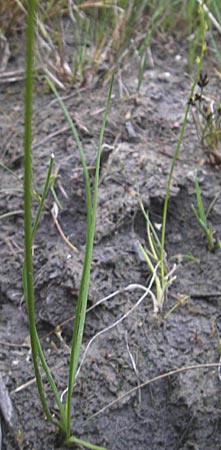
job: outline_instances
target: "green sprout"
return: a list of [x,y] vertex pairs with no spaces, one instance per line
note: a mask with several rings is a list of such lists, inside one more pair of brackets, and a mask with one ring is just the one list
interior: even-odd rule
[[216,201],[218,196],[215,196],[215,197],[211,203],[207,211],[205,211],[202,199],[199,183],[197,173],[196,171],[195,178],[195,187],[197,206],[197,210],[193,204],[192,205],[192,209],[196,218],[196,219],[206,238],[208,243],[208,247],[209,251],[214,251],[214,250],[217,245],[220,249],[221,247],[221,243],[219,239],[216,235],[216,233],[213,229],[212,224],[208,221],[208,217],[209,213],[214,205]]
[[[154,314],[156,314],[161,311],[167,295],[168,288],[175,280],[174,272],[176,268],[176,265],[173,266],[172,270],[168,270],[167,256],[165,251],[162,253],[164,254],[163,261],[161,256],[162,254],[161,242],[157,234],[156,230],[149,217],[149,214],[145,210],[141,199],[139,199],[141,210],[144,216],[146,221],[146,225],[147,239],[148,248],[138,243],[138,248],[140,251],[149,268],[152,275],[154,275],[155,293],[151,290],[150,293],[153,303]],[[161,271],[161,264],[165,265],[163,271]]]

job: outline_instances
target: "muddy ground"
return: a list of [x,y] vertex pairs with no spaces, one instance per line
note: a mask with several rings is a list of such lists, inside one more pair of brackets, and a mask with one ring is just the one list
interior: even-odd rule
[[[150,384],[119,401],[93,418],[93,414],[135,386],[161,374],[180,367],[219,362],[217,328],[220,334],[220,281],[221,265],[220,250],[211,253],[194,217],[191,206],[194,201],[194,170],[199,170],[200,185],[206,207],[220,190],[220,169],[207,163],[205,154],[199,143],[191,116],[189,116],[187,129],[174,174],[169,205],[166,239],[166,249],[170,268],[176,263],[176,280],[171,286],[161,314],[154,316],[151,298],[147,296],[127,317],[107,332],[97,337],[91,345],[80,371],[74,393],[72,431],[76,436],[112,450],[167,450],[221,450],[221,387],[217,368],[186,371]],[[150,274],[146,263],[140,260],[135,248],[137,241],[146,243],[146,225],[136,195],[137,185],[144,205],[154,223],[161,224],[163,203],[169,171],[181,128],[192,81],[187,72],[187,50],[172,40],[152,45],[153,66],[146,67],[138,103],[135,97],[137,81],[137,61],[133,58],[126,60],[121,73],[116,75],[110,110],[105,133],[100,182],[95,244],[88,306],[93,307],[96,302],[120,289],[120,293],[88,311],[82,353],[93,336],[129,312],[144,292],[138,289],[123,291],[130,284],[149,285]],[[77,147],[58,104],[51,93],[45,92],[44,80],[37,80],[34,104],[34,135],[33,150],[34,176],[38,189],[42,188],[51,152],[55,154],[55,170],[58,176],[54,188],[62,207],[59,211],[58,220],[65,235],[79,251],[74,253],[60,235],[52,217],[53,197],[50,192],[36,237],[34,249],[36,313],[40,337],[60,393],[66,388],[72,324],[84,255],[86,226],[85,195],[81,165]],[[36,388],[28,338],[27,316],[23,298],[21,273],[23,257],[23,207],[21,185],[9,172],[1,169],[0,197],[1,218],[0,235],[0,328],[2,385],[8,392],[14,408],[12,429],[2,420],[3,440],[1,449],[46,450],[63,447],[59,444],[53,427],[45,421]],[[86,155],[92,178],[100,129],[108,88],[98,78],[77,89],[67,83],[64,100],[75,121]],[[1,111],[1,160],[22,180],[23,98],[23,80],[12,82],[7,81],[0,83]],[[214,56],[207,55],[204,67],[210,77],[208,92],[217,95],[221,85],[214,73]],[[221,195],[209,215],[214,228],[221,237]],[[190,296],[184,305],[179,307],[165,320],[164,316],[180,298],[180,294]],[[7,70],[18,68],[21,63],[11,57]],[[55,416],[58,412],[49,388],[45,385]],[[55,327],[65,321],[61,329],[62,340],[54,331]]]

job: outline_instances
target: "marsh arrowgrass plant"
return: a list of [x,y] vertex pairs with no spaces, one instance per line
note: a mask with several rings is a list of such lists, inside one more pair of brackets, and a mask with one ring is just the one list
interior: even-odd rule
[[[32,108],[33,86],[34,32],[37,7],[37,0],[28,0],[27,7],[26,62],[25,101],[24,159],[24,221],[25,243],[25,253],[23,273],[24,290],[27,307],[33,362],[37,385],[41,402],[46,416],[60,431],[67,445],[75,444],[92,449],[101,449],[103,448],[79,439],[71,434],[71,407],[73,390],[83,336],[89,286],[95,227],[99,176],[100,160],[103,135],[111,97],[112,80],[103,121],[102,123],[97,156],[93,198],[91,193],[90,180],[86,162],[82,146],[76,130],[68,112],[52,82],[48,80],[49,85],[57,97],[73,132],[80,153],[84,176],[86,191],[87,219],[87,229],[85,258],[79,294],[76,307],[71,350],[67,395],[65,403],[63,404],[46,360],[40,343],[36,326],[35,313],[35,299],[33,279],[33,265],[32,252],[34,235],[38,226],[42,210],[50,184],[54,157],[51,158],[47,175],[36,218],[33,225],[32,218],[32,187],[33,183],[32,166]],[[159,264],[161,289],[163,294],[166,293],[161,280],[166,281],[167,273],[165,263],[165,233],[168,204],[173,172],[183,139],[189,108],[188,104],[183,125],[171,168],[167,188],[164,206],[162,230],[160,244],[147,217],[147,224],[149,243],[152,248],[152,257],[157,251],[157,257],[154,261],[155,266],[151,271],[154,276],[158,277],[157,270]],[[43,383],[41,369],[43,368],[60,412],[60,419],[54,418],[48,405]],[[203,10],[201,7],[200,15],[202,34],[202,50],[197,62],[197,71],[195,81],[192,88],[191,95],[192,97],[199,74],[205,50],[205,32],[206,28]],[[164,295],[158,301],[158,307],[162,306]],[[144,249],[148,263],[150,254]],[[125,33],[122,33],[122,42],[125,42]],[[141,8],[147,4],[142,1]],[[136,1],[132,5],[136,10]],[[128,29],[132,28],[133,20]]]
[[[166,227],[167,215],[169,199],[172,180],[174,170],[183,140],[190,108],[189,102],[186,108],[184,119],[181,130],[177,145],[170,169],[165,198],[164,204],[162,225],[161,242],[161,276],[164,277],[164,272],[165,270],[163,262],[164,258],[165,241]],[[204,56],[206,49],[206,43],[205,38],[206,34],[207,26],[205,19],[204,10],[201,5],[199,8],[199,16],[201,27],[201,51],[200,56],[196,58],[197,67],[194,81],[191,89],[190,98],[192,97],[198,80],[200,75],[202,63],[204,58]]]
[[[54,157],[51,158],[44,188],[37,214],[32,226],[32,184],[33,180],[32,171],[32,120],[33,82],[34,41],[37,0],[28,0],[26,40],[26,69],[25,92],[25,117],[24,140],[24,221],[25,243],[25,254],[23,272],[23,281],[28,317],[33,363],[39,395],[45,415],[60,431],[67,445],[77,444],[88,448],[101,450],[102,448],[77,438],[71,435],[71,409],[72,395],[79,358],[83,335],[89,287],[91,265],[94,239],[97,204],[100,162],[102,142],[111,96],[113,77],[111,84],[101,129],[97,155],[93,198],[92,200],[89,175],[83,149],[76,130],[71,120],[70,116],[52,83],[49,81],[50,86],[56,94],[70,124],[79,149],[83,168],[86,190],[87,216],[87,231],[85,256],[80,288],[76,307],[71,350],[67,397],[65,404],[63,404],[43,352],[37,332],[35,316],[35,299],[33,277],[33,259],[32,255],[33,241],[47,193],[49,189]],[[52,390],[60,412],[60,420],[55,420],[48,405],[42,380],[41,365],[44,370],[48,381]]]
[[[161,311],[165,300],[168,288],[175,279],[174,273],[175,267],[170,271],[168,271],[165,248],[166,232],[166,226],[168,209],[171,186],[174,170],[183,140],[190,108],[190,102],[187,102],[185,114],[180,134],[170,169],[167,185],[164,203],[163,212],[161,234],[161,238],[159,239],[153,225],[150,220],[149,215],[144,210],[144,208],[140,200],[140,206],[146,220],[147,228],[147,234],[148,248],[144,248],[140,243],[139,248],[143,255],[152,274],[155,273],[155,282],[156,294],[151,293],[155,312]],[[192,98],[197,83],[200,76],[202,64],[206,48],[205,36],[207,28],[203,6],[199,6],[199,16],[201,28],[201,52],[199,56],[196,60],[197,66],[195,77],[191,90],[190,98]]]

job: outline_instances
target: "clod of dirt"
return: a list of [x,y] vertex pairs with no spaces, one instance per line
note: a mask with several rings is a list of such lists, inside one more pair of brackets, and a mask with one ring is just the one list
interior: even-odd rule
[[12,436],[14,437],[16,443],[16,434],[18,430],[18,421],[16,412],[13,405],[7,388],[3,378],[1,374],[0,375],[0,416],[1,416],[3,420],[1,421],[0,419],[0,449],[2,449],[3,442],[3,435],[2,430],[4,426],[4,422],[5,423]]

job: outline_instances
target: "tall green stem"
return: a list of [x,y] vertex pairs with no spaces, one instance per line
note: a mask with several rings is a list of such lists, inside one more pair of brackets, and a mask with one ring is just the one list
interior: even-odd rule
[[47,417],[53,421],[50,411],[47,405],[38,362],[38,352],[37,335],[35,321],[34,292],[33,274],[32,245],[33,232],[32,227],[32,196],[31,189],[32,167],[32,154],[31,150],[32,140],[32,111],[33,89],[33,71],[34,49],[34,33],[35,19],[37,7],[37,0],[29,0],[28,3],[27,25],[26,32],[26,69],[25,92],[25,115],[24,144],[24,221],[25,243],[25,268],[26,290],[26,300],[29,323],[29,327],[31,343],[33,362],[36,379],[39,393],[42,404]]
[[[173,159],[169,174],[164,204],[163,215],[162,227],[161,240],[161,253],[160,257],[161,261],[161,280],[164,280],[165,274],[164,258],[165,246],[165,236],[167,215],[169,199],[172,179],[174,170],[183,140],[186,127],[187,123],[188,114],[189,114],[190,105],[188,103],[186,110],[184,119],[179,138],[175,153]],[[197,60],[197,69],[194,81],[192,87],[190,97],[192,98],[199,77],[204,56],[206,48],[205,35],[207,27],[205,22],[204,11],[202,6],[199,7],[200,24],[202,32],[202,40],[201,53]]]
[[98,195],[99,175],[103,137],[110,103],[114,75],[112,77],[107,103],[102,123],[98,148],[96,163],[96,169],[94,189],[93,203],[87,211],[88,220],[87,221],[87,228],[86,249],[83,272],[81,282],[79,294],[77,303],[75,320],[74,325],[72,343],[70,362],[67,399],[66,403],[67,411],[67,441],[70,437],[71,419],[71,409],[72,395],[76,372],[79,359],[83,335],[85,320],[89,287],[91,265],[94,241]]

